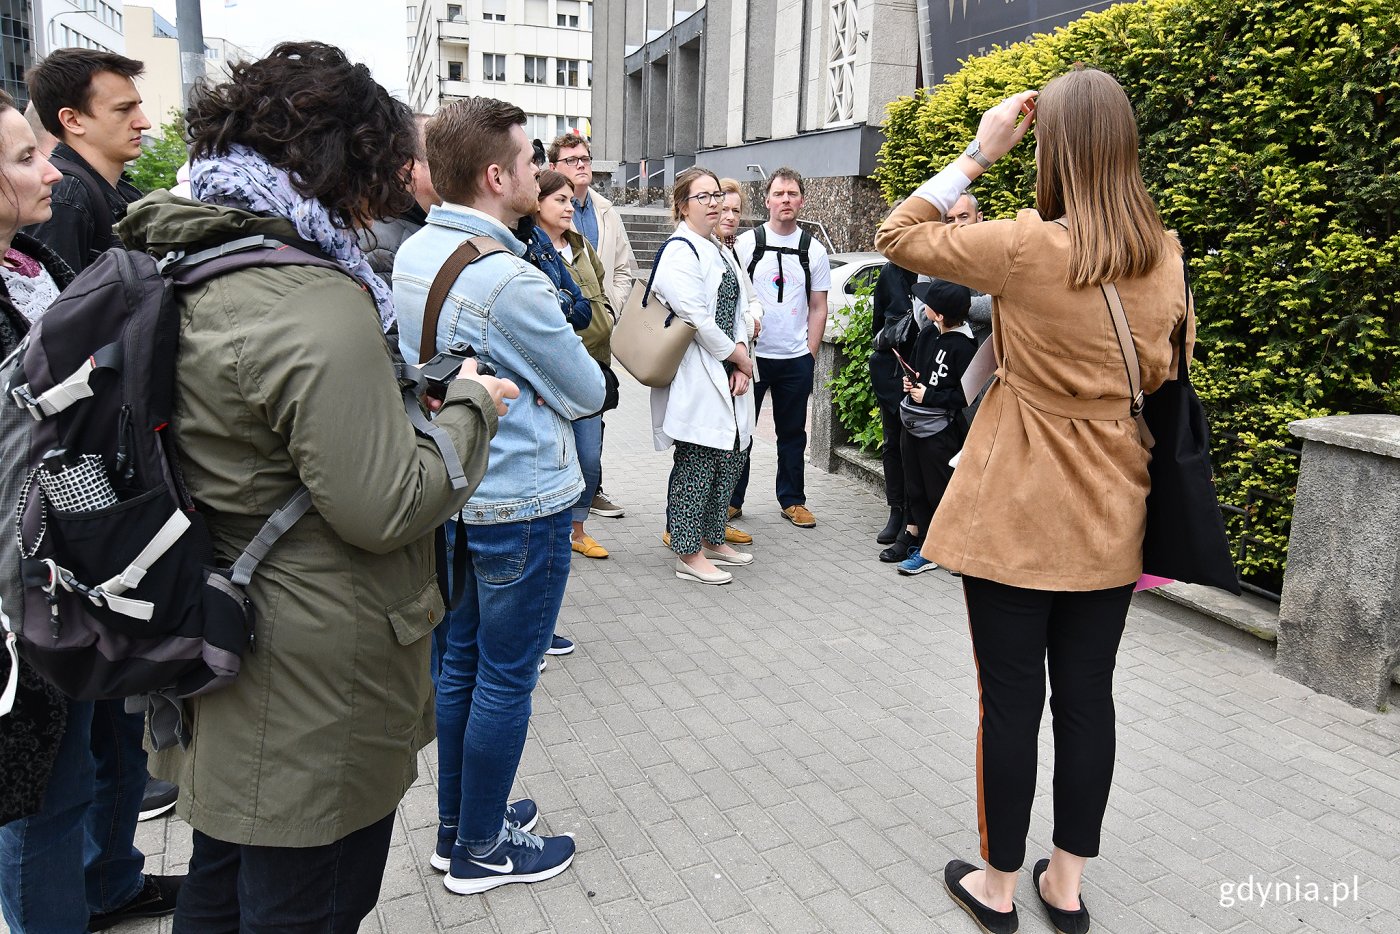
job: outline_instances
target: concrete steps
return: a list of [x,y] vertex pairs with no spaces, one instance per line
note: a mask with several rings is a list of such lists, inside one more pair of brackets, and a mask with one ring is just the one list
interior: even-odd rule
[[[636,259],[638,273],[650,272],[656,251],[672,234],[676,227],[667,208],[617,207]],[[741,232],[762,223],[762,218],[746,218],[740,228]]]

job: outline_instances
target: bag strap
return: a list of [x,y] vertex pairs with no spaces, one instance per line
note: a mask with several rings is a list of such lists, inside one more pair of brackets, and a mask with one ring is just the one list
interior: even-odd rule
[[1178,359],[1177,376],[1178,380],[1185,382],[1189,381],[1185,336],[1187,327],[1194,317],[1194,298],[1191,288],[1191,282],[1188,264],[1183,256],[1183,277],[1185,285],[1186,316],[1183,321],[1181,332],[1175,346]]
[[654,278],[659,268],[659,262],[664,249],[672,242],[683,242],[690,248],[695,255],[698,263],[699,259],[698,251],[693,243],[684,237],[672,236],[660,245],[653,257],[651,269],[641,303],[643,307],[647,306],[653,287]]
[[437,327],[443,305],[451,288],[465,268],[483,256],[499,252],[510,252],[506,246],[490,236],[475,236],[461,243],[449,256],[434,278],[429,290],[424,310],[418,363],[425,363],[436,354],[436,343]]
[[1137,423],[1142,442],[1149,450],[1154,446],[1155,441],[1142,414],[1145,400],[1140,381],[1140,365],[1130,328],[1125,315],[1120,295],[1114,283],[1102,283],[1101,289],[1106,301],[1124,362],[1130,388],[1130,412]]

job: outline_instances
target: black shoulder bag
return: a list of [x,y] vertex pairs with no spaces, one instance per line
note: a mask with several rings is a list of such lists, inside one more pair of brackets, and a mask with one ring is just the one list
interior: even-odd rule
[[[1237,594],[1241,593],[1212,476],[1209,429],[1205,413],[1189,378],[1184,323],[1174,349],[1178,360],[1176,378],[1168,380],[1148,397],[1141,390],[1139,363],[1130,330],[1116,286],[1107,282],[1102,288],[1124,360],[1131,391],[1131,412],[1137,421],[1143,442],[1150,450],[1146,532],[1143,543],[1143,573],[1179,581],[1216,587]],[[1188,281],[1186,288],[1187,320],[1195,313]]]

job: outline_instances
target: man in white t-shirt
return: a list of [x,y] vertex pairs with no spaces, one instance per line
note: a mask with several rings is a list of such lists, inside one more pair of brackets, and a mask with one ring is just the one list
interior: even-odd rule
[[[755,345],[757,379],[754,385],[756,407],[761,411],[765,396],[771,393],[778,451],[776,495],[784,516],[797,527],[812,528],[817,522],[806,506],[804,476],[807,406],[812,389],[815,361],[828,317],[827,293],[830,287],[830,265],[826,249],[796,224],[804,202],[804,184],[799,172],[787,167],[777,169],[768,180],[765,201],[770,219],[764,226],[741,234],[734,245],[741,267],[747,270],[764,310],[762,330]],[[750,473],[747,465],[732,495],[729,518],[740,516]]]

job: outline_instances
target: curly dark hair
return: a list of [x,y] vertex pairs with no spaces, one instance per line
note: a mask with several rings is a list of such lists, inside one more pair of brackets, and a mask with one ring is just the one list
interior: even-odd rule
[[195,88],[185,117],[192,159],[226,154],[234,143],[246,146],[289,173],[300,194],[321,201],[336,224],[344,229],[372,219],[396,216],[411,206],[411,163],[415,155],[417,132],[412,112],[374,81],[366,65],[351,63],[339,48],[320,42],[281,42],[263,59],[233,65],[228,82]]

